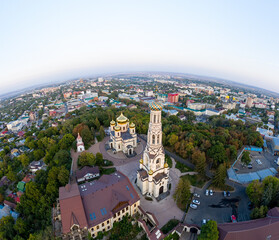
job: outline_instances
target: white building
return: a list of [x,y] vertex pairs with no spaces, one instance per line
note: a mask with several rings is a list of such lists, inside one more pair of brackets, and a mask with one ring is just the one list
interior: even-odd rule
[[143,159],[140,160],[140,168],[137,172],[137,184],[141,191],[143,195],[153,196],[157,198],[159,195],[168,191],[169,172],[169,168],[167,163],[165,163],[165,156],[164,149],[162,143],[162,130],[161,117],[162,105],[156,102],[149,103],[149,106],[151,111],[150,116],[150,120],[148,132],[147,137],[147,144],[143,154]]
[[77,143],[77,152],[83,152],[85,149],[84,144],[81,137],[79,133],[78,132]]
[[118,152],[123,151],[123,153],[125,153],[131,156],[134,152],[134,148],[137,147],[137,135],[135,129],[135,123],[129,124],[129,119],[126,117],[121,113],[121,115],[116,119],[117,125],[113,119],[110,123],[110,136],[109,145],[114,151]]

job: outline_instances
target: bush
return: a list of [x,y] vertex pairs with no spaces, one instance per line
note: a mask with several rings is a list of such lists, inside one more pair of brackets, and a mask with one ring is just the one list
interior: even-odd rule
[[116,170],[116,168],[114,167],[112,168],[101,168],[100,171],[101,175],[105,175],[103,174],[108,175],[114,173]]
[[161,229],[164,234],[166,234],[179,224],[179,220],[176,219],[172,219],[168,221]]
[[145,196],[145,199],[148,201],[153,201],[153,199],[151,197]]
[[175,167],[175,168],[179,169],[181,173],[183,173],[188,172],[193,170],[191,169],[182,163],[177,161]]

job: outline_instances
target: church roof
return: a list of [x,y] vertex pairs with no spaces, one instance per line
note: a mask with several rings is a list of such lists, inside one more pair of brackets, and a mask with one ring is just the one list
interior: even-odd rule
[[117,119],[116,118],[117,122],[122,123],[124,123],[128,121],[128,118],[123,115],[123,113],[121,113],[121,114]]

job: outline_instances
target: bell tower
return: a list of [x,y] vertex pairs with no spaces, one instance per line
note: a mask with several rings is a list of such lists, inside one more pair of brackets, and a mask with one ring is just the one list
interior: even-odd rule
[[162,129],[161,118],[162,104],[155,102],[149,103],[150,113],[150,118],[149,127],[147,135],[147,144],[143,154],[143,159],[140,160],[140,168],[137,173],[137,185],[141,190],[143,195],[148,194],[146,195],[157,197],[161,194],[168,191],[169,169],[167,163],[165,163],[165,156],[164,149],[162,145]]

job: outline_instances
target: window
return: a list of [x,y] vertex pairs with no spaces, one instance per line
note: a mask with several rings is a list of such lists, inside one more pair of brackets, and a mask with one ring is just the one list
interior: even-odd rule
[[124,132],[125,131],[125,127],[123,127]]
[[97,229],[99,229],[99,225],[98,224]]
[[134,207],[136,207],[136,204],[134,204]]
[[154,115],[154,123],[156,123],[156,115]]
[[126,207],[126,211],[128,211],[128,207]]
[[108,219],[107,224],[109,224],[109,220]]
[[124,213],[124,209],[122,209],[122,213]]
[[116,214],[114,214],[114,218],[116,218]]
[[157,165],[159,163],[159,159],[157,159],[156,162]]
[[104,223],[102,223],[102,227],[104,227]]
[[159,138],[161,137],[157,136],[157,144],[159,144]]
[[155,135],[152,135],[152,144],[155,144]]
[[118,216],[120,216],[120,212],[118,212]]
[[118,149],[120,149],[120,145],[118,145]]
[[108,226],[108,229],[110,229],[110,226]]

